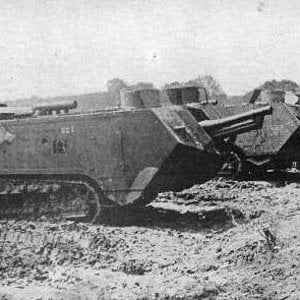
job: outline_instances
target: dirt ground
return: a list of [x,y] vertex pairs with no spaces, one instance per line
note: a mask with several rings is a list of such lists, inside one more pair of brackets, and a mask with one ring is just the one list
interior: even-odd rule
[[267,182],[240,182],[216,179],[203,185],[194,187],[179,193],[166,193],[161,195],[149,206],[143,210],[130,212],[126,216],[116,216],[118,222],[96,225],[68,222],[58,224],[49,222],[23,222],[1,221],[0,228],[0,299],[210,299],[300,299],[300,184],[294,183],[277,186]]

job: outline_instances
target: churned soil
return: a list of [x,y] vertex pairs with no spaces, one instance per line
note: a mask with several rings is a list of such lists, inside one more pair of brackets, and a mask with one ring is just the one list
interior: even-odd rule
[[162,194],[146,208],[128,210],[115,215],[115,220],[97,225],[69,222],[62,223],[18,221],[2,221],[0,225],[0,299],[211,299],[300,299],[300,184],[295,183],[279,185],[263,182],[241,182],[217,179],[178,193],[168,193]]

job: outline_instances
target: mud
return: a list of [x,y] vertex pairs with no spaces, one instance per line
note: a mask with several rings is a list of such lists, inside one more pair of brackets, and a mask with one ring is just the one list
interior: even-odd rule
[[300,299],[300,293],[300,210],[300,184],[295,183],[278,186],[265,182],[240,182],[216,179],[209,182],[178,193],[168,193],[162,194],[146,208],[115,212],[110,217],[97,225],[69,222],[62,223],[0,221],[0,299]]

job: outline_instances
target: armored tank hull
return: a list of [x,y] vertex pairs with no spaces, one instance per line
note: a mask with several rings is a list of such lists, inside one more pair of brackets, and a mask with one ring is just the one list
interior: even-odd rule
[[[300,161],[300,127],[299,114],[297,114],[298,106],[290,105],[284,102],[285,94],[283,91],[276,91],[274,92],[264,92],[261,96],[261,103],[255,103],[244,106],[244,110],[250,107],[258,107],[264,105],[271,105],[273,109],[273,113],[272,116],[267,116],[261,129],[247,134],[242,134],[237,137],[236,144],[239,148],[243,150],[243,159],[245,163],[245,171],[254,172],[252,173],[270,170],[281,170],[290,169]],[[240,110],[240,108],[228,109],[231,113],[235,113]]]
[[[144,205],[153,200],[159,191],[177,191],[208,180],[215,176],[224,162],[223,151],[227,145],[225,141],[226,133],[215,142],[213,133],[209,133],[210,129],[215,128],[215,124],[201,124],[185,106],[175,105],[161,105],[160,100],[165,99],[158,90],[148,92],[129,92],[124,96],[121,108],[84,114],[80,113],[73,114],[68,111],[74,108],[76,104],[40,105],[28,112],[28,109],[5,112],[0,123],[0,218],[13,219],[35,219],[43,216],[60,219],[77,219],[89,221],[96,220],[103,209],[116,206],[137,205]],[[221,125],[222,129],[243,124],[242,128],[235,128],[235,133],[262,126],[251,114],[233,119],[223,119]],[[268,112],[257,111],[256,115],[263,116]],[[251,122],[247,127],[243,126],[246,119]]]
[[284,102],[285,93],[282,91],[267,92],[260,93],[260,91],[256,90],[248,103],[234,106],[227,105],[227,106],[217,104],[204,101],[200,104],[195,102],[187,105],[189,110],[197,119],[200,112],[205,114],[207,118],[213,120],[244,113],[251,110],[269,106],[272,108],[272,114],[265,117],[261,128],[239,134],[236,136],[232,150],[225,168],[229,166],[229,170],[234,175],[241,173],[260,173],[269,170],[275,171],[290,168],[297,165],[300,160],[300,112],[299,105],[290,105]]

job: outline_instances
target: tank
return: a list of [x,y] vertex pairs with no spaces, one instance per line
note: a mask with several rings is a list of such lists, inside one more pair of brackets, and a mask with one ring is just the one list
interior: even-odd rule
[[215,102],[210,102],[206,99],[201,101],[196,97],[193,99],[185,100],[187,107],[196,118],[202,118],[203,112],[209,120],[217,120],[256,109],[270,106],[272,109],[272,114],[265,117],[261,128],[239,134],[235,138],[230,154],[224,168],[226,174],[236,176],[241,174],[255,174],[268,171],[282,171],[288,169],[295,169],[300,161],[300,107],[298,103],[292,105],[285,103],[285,92],[281,90],[269,91],[262,91],[258,89],[253,92],[248,102],[240,105],[220,105]]
[[116,206],[145,205],[154,199],[159,192],[170,191],[178,191],[198,183],[204,182],[214,177],[223,165],[229,138],[238,133],[261,127],[264,116],[271,113],[268,106],[232,117],[220,119],[216,122],[211,122],[205,118],[197,118],[183,105],[173,105],[166,91],[152,90],[126,91],[121,94],[121,107],[87,113],[73,113],[76,103],[43,104],[30,108],[0,108],[0,219],[36,219],[44,216],[57,219],[82,220],[92,222],[98,219],[105,210]]

